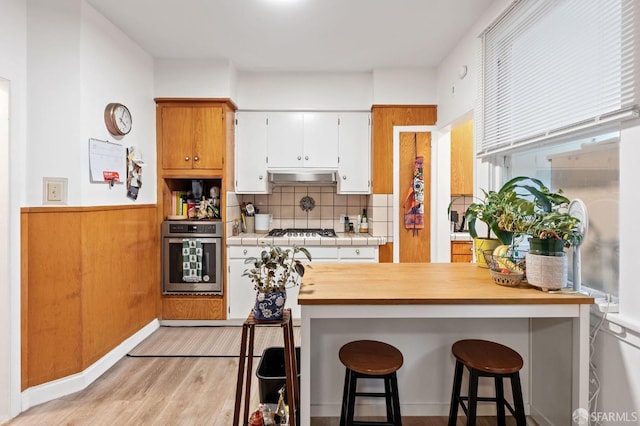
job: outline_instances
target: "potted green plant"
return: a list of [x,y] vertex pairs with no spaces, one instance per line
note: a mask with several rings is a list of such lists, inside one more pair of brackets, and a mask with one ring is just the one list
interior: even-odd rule
[[256,292],[256,300],[254,308],[254,318],[262,320],[272,320],[282,318],[284,308],[286,300],[286,292],[287,288],[298,285],[300,278],[304,276],[305,267],[301,261],[295,258],[300,252],[307,260],[311,261],[311,255],[306,248],[295,246],[291,248],[283,249],[278,246],[269,245],[261,253],[260,258],[252,257],[245,259],[245,264],[250,264],[254,266],[245,270],[242,276],[248,276],[254,285]]
[[[542,182],[525,177],[517,177],[508,181],[497,191],[484,191],[484,199],[470,205],[467,209],[465,215],[470,235],[474,240],[474,246],[477,264],[482,267],[488,267],[484,259],[483,252],[487,250],[492,250],[501,245],[508,246],[514,244],[514,237],[524,234],[524,219],[534,213],[534,202],[525,198],[520,193],[531,194],[530,188],[536,189],[530,185],[523,185],[522,182],[531,181],[537,185]],[[487,237],[479,237],[476,226],[478,220],[487,224]],[[498,238],[490,238],[491,232]]]
[[562,189],[555,193],[551,192],[546,186],[540,185],[536,192],[534,201],[535,209],[534,214],[526,218],[524,225],[525,232],[529,235],[529,251],[526,255],[527,279],[529,284],[546,290],[563,288],[566,284],[568,272],[567,258],[564,249],[580,243],[582,239],[579,219],[568,213],[569,199],[562,195]]

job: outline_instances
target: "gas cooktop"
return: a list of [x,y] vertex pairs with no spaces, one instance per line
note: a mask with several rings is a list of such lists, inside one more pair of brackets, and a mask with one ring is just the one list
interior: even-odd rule
[[268,236],[275,237],[303,238],[326,237],[336,237],[336,232],[332,229],[308,228],[291,228],[281,229],[277,228],[272,230],[268,233]]

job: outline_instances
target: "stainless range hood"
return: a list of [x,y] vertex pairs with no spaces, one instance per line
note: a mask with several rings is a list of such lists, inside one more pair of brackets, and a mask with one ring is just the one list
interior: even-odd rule
[[269,180],[271,184],[278,186],[323,186],[336,185],[336,171],[317,171],[295,170],[287,170],[277,171],[273,170],[269,172]]

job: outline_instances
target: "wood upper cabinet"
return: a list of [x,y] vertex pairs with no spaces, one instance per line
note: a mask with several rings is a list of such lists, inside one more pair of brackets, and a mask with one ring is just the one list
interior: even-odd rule
[[176,169],[219,170],[223,168],[226,143],[224,116],[224,108],[223,104],[183,103],[177,103],[173,102],[168,104],[158,103],[158,127],[162,148],[162,169]]
[[451,195],[473,195],[473,166],[474,162],[473,139],[473,119],[459,126],[453,128],[451,134]]

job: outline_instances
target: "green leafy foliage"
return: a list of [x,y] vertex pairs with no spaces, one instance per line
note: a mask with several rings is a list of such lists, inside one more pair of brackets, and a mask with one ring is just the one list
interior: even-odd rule
[[248,276],[254,284],[254,288],[260,292],[271,293],[285,290],[285,289],[299,284],[299,277],[303,277],[305,272],[305,267],[301,261],[295,258],[297,254],[301,253],[307,260],[312,261],[311,253],[306,248],[295,246],[293,248],[283,249],[278,246],[268,245],[266,249],[262,251],[259,258],[253,257],[246,258],[244,263],[253,265],[253,267],[245,270],[242,276]]

